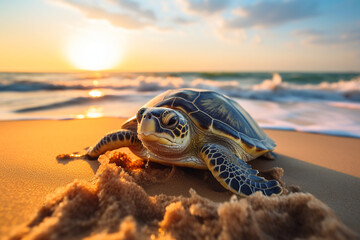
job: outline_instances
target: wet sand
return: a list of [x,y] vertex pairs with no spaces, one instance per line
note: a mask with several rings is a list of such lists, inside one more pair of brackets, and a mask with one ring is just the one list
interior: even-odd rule
[[[0,234],[3,236],[11,231],[19,224],[34,221],[34,213],[39,213],[38,209],[57,205],[50,199],[59,198],[60,193],[53,193],[55,189],[71,183],[68,191],[77,183],[72,183],[76,179],[85,180],[85,190],[89,188],[87,180],[92,179],[99,166],[99,162],[79,160],[66,162],[58,162],[55,158],[56,154],[77,151],[93,144],[105,133],[121,127],[122,119],[103,118],[99,119],[56,121],[16,121],[0,123],[0,144],[1,148],[0,161],[0,177],[1,181],[0,190]],[[271,130],[266,132],[277,142],[276,152],[280,157],[273,161],[262,159],[251,162],[256,167],[263,170],[278,166],[284,169],[283,181],[289,185],[298,185],[303,192],[309,192],[329,206],[344,224],[356,232],[360,222],[360,204],[358,200],[360,196],[360,166],[355,162],[359,160],[360,152],[360,139],[335,137],[303,133]],[[214,182],[206,171],[178,168],[173,169],[156,166],[162,171],[170,172],[175,171],[171,177],[157,181],[147,178],[150,183],[133,181],[135,188],[144,187],[145,193],[144,198],[164,193],[155,201],[168,201],[168,205],[156,205],[160,209],[158,222],[162,222],[162,226],[175,236],[177,232],[170,229],[171,218],[165,221],[166,213],[173,214],[172,208],[176,209],[186,215],[192,205],[185,205],[186,201],[193,203],[194,198],[203,197],[207,201],[206,207],[213,206],[220,214],[220,208],[217,204],[229,200],[231,195]],[[137,224],[135,220],[125,217],[123,222],[115,226],[126,229]],[[197,193],[188,200],[180,199],[179,195],[190,197],[190,187]],[[314,201],[308,197],[300,195],[303,201]],[[254,197],[254,202],[264,200]],[[338,219],[330,214],[328,219]],[[48,193],[53,194],[45,200]],[[172,200],[175,205],[168,206]],[[132,159],[137,159],[133,155],[129,154]],[[343,230],[339,221],[338,228]],[[290,196],[286,201],[292,201]]]

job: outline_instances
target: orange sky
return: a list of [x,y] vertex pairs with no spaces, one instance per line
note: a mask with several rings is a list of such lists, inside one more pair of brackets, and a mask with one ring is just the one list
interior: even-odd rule
[[[81,70],[75,59],[79,58],[86,65],[89,60],[93,61],[92,66],[102,66],[101,60],[92,52],[105,43],[98,42],[98,47],[91,45],[90,50],[86,50],[87,57],[81,53],[79,46],[69,54],[70,46],[74,45],[74,37],[89,34],[107,36],[108,40],[116,43],[105,56],[105,60],[120,59],[109,67],[111,71],[360,71],[360,37],[356,33],[360,28],[360,22],[348,0],[343,2],[347,10],[336,12],[337,1],[315,1],[310,7],[314,8],[313,12],[306,8],[306,2],[302,10],[298,5],[299,0],[285,1],[274,1],[274,11],[279,11],[277,19],[258,20],[256,14],[269,4],[261,0],[256,6],[250,1],[244,1],[244,6],[234,6],[228,1],[210,0],[208,5],[200,6],[189,0],[170,1],[160,0],[156,3],[126,0],[112,1],[95,1],[96,5],[90,5],[89,1],[59,0],[39,0],[25,1],[16,0],[0,2],[0,71],[22,71],[59,72]],[[292,18],[285,14],[281,17],[284,10],[295,11]],[[80,47],[92,41],[84,39]]]

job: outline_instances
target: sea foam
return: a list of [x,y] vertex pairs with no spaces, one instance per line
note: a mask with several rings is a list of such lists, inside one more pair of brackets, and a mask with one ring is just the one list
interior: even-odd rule
[[181,77],[167,76],[159,76],[139,75],[115,79],[113,77],[101,81],[99,85],[95,86],[87,81],[61,81],[49,82],[24,80],[12,82],[6,81],[0,81],[0,92],[24,92],[41,91],[78,90],[90,90],[95,88],[102,89],[122,90],[127,89],[132,89],[139,92],[156,92],[169,89],[184,88],[192,88],[207,89],[221,92],[231,97],[262,100],[286,102],[293,101],[343,101],[360,102],[360,77],[356,77],[348,81],[342,80],[330,83],[325,81],[317,84],[297,84],[289,82],[284,82],[279,73],[274,73],[272,79],[266,79],[257,84],[245,84],[241,81],[237,80],[221,80],[221,81],[199,78],[188,80]]
[[[206,73],[108,73],[100,75],[78,74],[8,74],[0,73],[0,119],[37,119],[41,118],[58,119],[78,118],[76,116],[95,116],[86,113],[95,109],[99,111],[96,116],[127,117],[132,117],[143,104],[160,93],[169,89],[194,88],[217,91],[234,99],[240,103],[262,127],[277,129],[284,129],[356,137],[360,137],[360,74],[351,74],[279,73],[218,73],[214,74]],[[88,93],[93,90],[99,91],[99,95],[95,97]]]

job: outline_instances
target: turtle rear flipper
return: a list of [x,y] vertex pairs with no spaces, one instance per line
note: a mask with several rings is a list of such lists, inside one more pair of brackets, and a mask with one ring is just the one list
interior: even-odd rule
[[282,193],[282,189],[279,183],[275,180],[266,180],[265,178],[257,176],[258,172],[257,170],[251,168],[251,166],[235,155],[222,145],[214,144],[205,144],[202,148],[200,154],[202,158],[215,178],[226,188],[235,193],[244,196],[250,195],[257,191],[261,191],[264,195],[269,196],[273,194],[277,195]]

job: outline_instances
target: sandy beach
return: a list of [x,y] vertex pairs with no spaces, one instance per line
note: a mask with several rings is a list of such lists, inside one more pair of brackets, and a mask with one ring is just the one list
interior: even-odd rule
[[143,1],[139,0],[48,0],[44,1],[0,1],[0,240],[234,240],[245,239],[266,240],[313,239],[360,240],[360,13],[360,1],[322,1],[276,0],[268,1],[196,0]]
[[[77,160],[73,161],[57,161],[56,156],[61,153],[69,153],[82,150],[98,141],[105,133],[119,128],[125,119],[107,118],[100,119],[70,120],[60,120],[6,121],[0,122],[0,143],[1,149],[0,164],[0,236],[4,236],[13,231],[14,227],[30,220],[44,203],[47,195],[55,191],[58,187],[62,187],[70,183],[75,179],[88,180],[92,179],[100,164],[96,161]],[[288,185],[298,186],[304,192],[308,192],[329,206],[343,223],[355,232],[359,233],[358,227],[360,223],[360,177],[360,166],[358,162],[360,154],[360,139],[339,137],[297,132],[270,130],[265,131],[278,145],[275,151],[278,155],[278,159],[271,161],[263,159],[258,159],[251,162],[254,167],[260,170],[265,170],[276,166],[284,169],[283,181]],[[206,179],[208,175],[204,171],[188,169],[181,169],[181,174],[164,182],[149,184],[144,187],[147,194],[152,195],[164,194],[170,196],[190,196],[189,189],[194,189],[198,195],[215,202],[229,201],[231,195]],[[137,159],[127,149],[123,149],[133,159]]]

